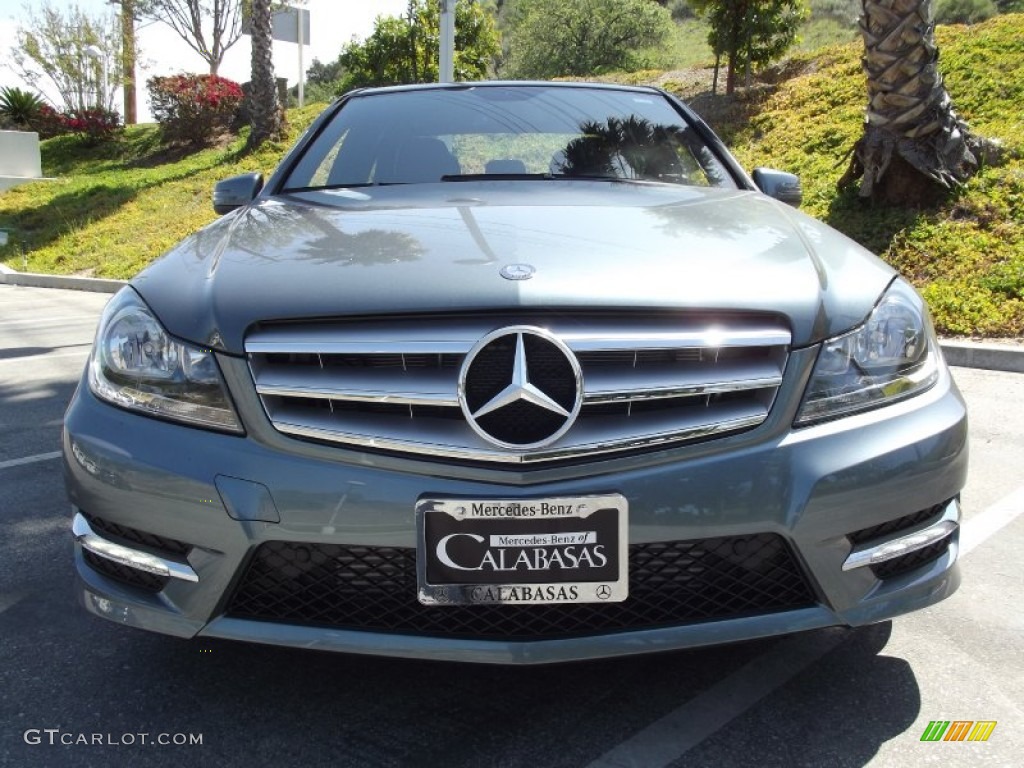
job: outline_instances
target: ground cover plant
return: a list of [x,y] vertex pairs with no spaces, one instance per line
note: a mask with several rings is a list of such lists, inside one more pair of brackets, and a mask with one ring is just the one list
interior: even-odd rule
[[958,112],[978,134],[1002,141],[1005,157],[1000,165],[989,165],[945,201],[927,210],[910,210],[874,205],[858,199],[855,188],[838,193],[835,185],[845,169],[849,150],[862,130],[864,89],[856,45],[833,48],[789,62],[789,69],[806,73],[752,95],[741,116],[718,127],[744,166],[767,164],[801,174],[805,193],[803,210],[825,221],[883,257],[914,282],[928,301],[938,328],[946,334],[985,336],[1024,336],[1024,110],[1024,59],[1020,48],[1024,33],[1024,15],[1005,15],[978,26],[939,26],[940,67]]

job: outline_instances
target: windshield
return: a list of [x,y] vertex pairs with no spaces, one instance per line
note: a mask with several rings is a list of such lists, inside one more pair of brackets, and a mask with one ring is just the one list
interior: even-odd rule
[[725,167],[663,95],[633,91],[575,87],[493,85],[370,93],[351,97],[305,151],[283,185],[285,190],[498,179],[590,179],[736,187]]

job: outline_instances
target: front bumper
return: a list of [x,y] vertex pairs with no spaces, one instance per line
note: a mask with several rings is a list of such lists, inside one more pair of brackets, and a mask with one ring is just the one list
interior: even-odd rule
[[[496,663],[546,663],[701,646],[829,626],[870,624],[932,604],[951,594],[959,584],[956,524],[941,537],[941,554],[906,572],[883,578],[854,558],[931,529],[932,520],[858,543],[850,535],[933,507],[955,519],[955,500],[965,481],[967,461],[966,410],[946,370],[935,387],[910,401],[829,423],[792,431],[790,404],[804,383],[791,377],[768,421],[751,432],[703,444],[582,465],[515,472],[443,465],[348,452],[284,438],[259,419],[252,403],[239,403],[250,434],[242,438],[157,421],[107,406],[81,386],[66,415],[64,448],[67,483],[75,511],[165,540],[189,543],[188,554],[164,558],[196,575],[198,582],[169,575],[155,590],[143,591],[102,574],[85,560],[98,554],[87,546],[81,522],[76,554],[83,603],[94,614],[123,624],[183,637],[206,636],[357,653]],[[480,639],[463,636],[441,637],[262,621],[230,616],[226,610],[257,547],[267,542],[302,542],[416,549],[415,505],[420,497],[540,498],[588,495],[619,492],[630,501],[630,543],[661,542],[769,533],[785,538],[815,597],[813,604],[799,608],[634,630],[537,640]],[[795,352],[791,362],[807,369],[814,350]],[[151,540],[133,548],[159,556]]]

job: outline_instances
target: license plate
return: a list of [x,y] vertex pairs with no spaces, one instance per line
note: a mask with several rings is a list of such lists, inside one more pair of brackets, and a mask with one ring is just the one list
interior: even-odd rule
[[628,597],[628,503],[621,495],[507,500],[483,499],[421,499],[415,508],[418,530],[418,599],[424,605],[603,603],[622,602]]

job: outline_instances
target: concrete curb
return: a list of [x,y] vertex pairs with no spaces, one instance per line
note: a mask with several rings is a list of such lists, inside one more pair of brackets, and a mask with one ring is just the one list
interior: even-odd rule
[[117,280],[17,272],[0,263],[0,284],[28,287],[54,288],[109,293],[114,293],[126,284],[126,281]]
[[954,340],[941,340],[940,344],[947,363],[952,366],[1010,372],[1024,373],[1024,345],[1014,344],[996,344]]
[[[996,344],[957,340],[940,340],[940,345],[947,362],[950,366],[1010,372],[1024,373],[1024,344]],[[0,284],[34,287],[66,289],[113,293],[125,285],[127,281],[18,272],[0,263]]]

